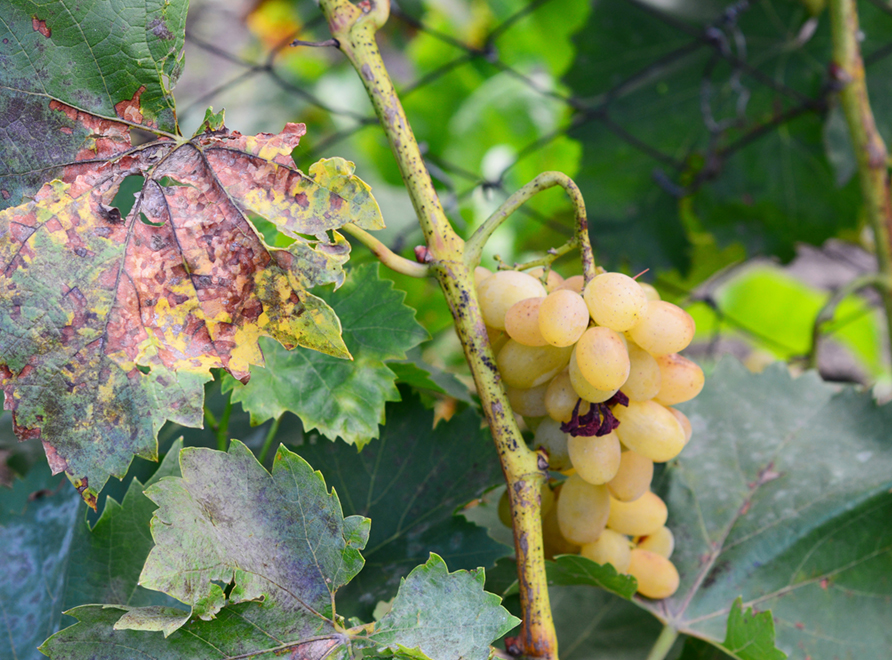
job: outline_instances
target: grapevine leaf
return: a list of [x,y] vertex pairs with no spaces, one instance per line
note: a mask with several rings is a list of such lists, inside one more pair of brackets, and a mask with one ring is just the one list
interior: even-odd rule
[[338,292],[321,294],[322,298],[331,305],[344,327],[344,341],[355,359],[347,362],[309,351],[287,351],[271,342],[262,343],[267,365],[251,369],[251,381],[243,387],[228,379],[226,387],[234,387],[233,400],[250,412],[254,423],[278,417],[288,410],[299,416],[307,430],[315,428],[328,438],[340,437],[349,443],[361,447],[378,435],[378,425],[385,422],[385,402],[400,400],[394,382],[396,377],[384,361],[406,358],[406,351],[428,338],[428,334],[415,320],[413,310],[403,304],[404,294],[394,289],[391,281],[379,279],[378,264],[367,264],[353,270],[346,284]]
[[305,658],[347,658],[350,648],[395,649],[402,658],[488,658],[490,642],[517,623],[499,604],[499,598],[483,591],[484,571],[448,573],[444,561],[435,555],[408,576],[394,601],[393,611],[377,623],[344,630],[342,617],[334,617],[334,594],[363,566],[360,551],[368,539],[369,520],[358,516],[343,517],[337,495],[328,491],[322,476],[296,455],[280,447],[271,474],[265,471],[243,444],[234,440],[228,453],[190,447],[179,452],[182,477],[163,478],[145,491],[158,505],[151,527],[155,543],[141,576],[141,585],[163,589],[193,606],[188,618],[171,608],[86,605],[68,611],[79,623],[52,636],[40,649],[52,658],[132,658],[133,649],[156,658],[245,658],[273,654]]
[[565,555],[556,557],[554,561],[545,563],[549,585],[576,585],[585,584],[606,589],[626,599],[631,599],[635,593],[637,586],[635,578],[625,574],[619,574],[611,564],[601,565],[587,558],[577,555]]
[[[142,586],[167,593],[192,606],[193,615],[210,621],[225,604],[262,600],[262,607],[245,614],[272,635],[313,635],[322,630],[335,631],[330,620],[333,594],[357,574],[364,563],[359,551],[368,539],[369,521],[359,516],[343,517],[337,495],[328,493],[323,480],[302,458],[283,449],[277,453],[272,474],[267,473],[243,444],[234,440],[228,453],[189,447],[179,454],[183,479],[164,479],[145,492],[159,506],[151,523],[155,546],[150,553],[139,581]],[[227,597],[221,585],[235,584]]]
[[60,478],[52,477],[46,465],[37,465],[24,478],[17,480],[11,490],[5,492],[0,510],[0,623],[5,633],[0,636],[0,657],[22,660],[36,660],[41,657],[35,648],[59,627],[70,555],[73,546],[75,525],[83,523],[83,509],[76,493],[71,488],[61,488]]
[[701,639],[692,637],[687,639],[680,660],[720,660],[730,657],[740,660],[785,660],[787,655],[775,648],[775,628],[771,613],[767,612],[755,613],[751,608],[744,612],[742,606],[742,601],[739,597],[734,603],[729,614],[725,641],[718,647],[712,645]]
[[47,181],[60,176],[66,164],[82,159],[94,138],[92,128],[64,106],[107,120],[118,120],[171,133],[177,132],[172,89],[182,69],[187,1],[152,0],[135,4],[124,0],[52,0],[37,4],[24,0],[8,0],[0,4],[0,89],[0,209],[21,204]]
[[418,390],[425,390],[447,395],[470,404],[475,403],[467,387],[452,374],[425,362],[421,356],[421,352],[417,347],[407,352],[407,360],[389,362],[388,367],[396,374],[398,382],[404,383]]
[[[777,648],[822,660],[843,657],[855,650],[859,657],[887,657],[891,647],[885,622],[892,618],[892,530],[888,524],[892,511],[892,445],[887,434],[892,425],[892,406],[878,407],[869,394],[821,382],[812,372],[793,380],[784,366],[776,365],[760,375],[751,374],[733,360],[722,361],[697,399],[680,406],[692,421],[694,436],[679,458],[668,466],[662,490],[670,510],[669,525],[678,541],[673,559],[682,579],[676,595],[663,601],[636,600],[640,605],[685,633],[722,645],[746,659],[746,648],[760,649],[757,657],[782,657],[770,647],[769,617],[758,613],[769,609],[777,628]],[[741,596],[742,608],[732,605]]]
[[342,614],[369,618],[377,602],[391,597],[400,579],[432,552],[442,556],[451,567],[471,569],[481,566],[491,566],[497,559],[510,553],[511,549],[489,538],[485,530],[452,513],[501,479],[501,473],[489,434],[480,428],[480,416],[470,409],[433,429],[433,414],[414,398],[388,406],[388,421],[379,440],[359,452],[341,442],[305,444],[295,448],[305,460],[316,466],[339,493],[346,513],[368,516],[374,521],[365,555],[366,566],[356,579],[342,590]]
[[[0,213],[0,375],[20,438],[41,437],[54,472],[65,471],[91,505],[109,475],[122,476],[133,455],[155,459],[156,433],[166,418],[191,427],[202,424],[201,384],[210,378],[210,367],[224,367],[237,378],[247,379],[249,366],[264,361],[257,339],[266,335],[290,348],[299,345],[347,358],[336,315],[326,303],[307,291],[316,284],[341,283],[350,246],[334,229],[352,220],[358,204],[366,217],[380,212],[346,162],[335,158],[314,167],[325,185],[294,169],[290,154],[305,131],[303,125],[288,124],[280,134],[248,136],[226,131],[203,134],[186,142],[161,140],[130,150],[128,127],[67,108],[63,110],[95,130],[95,162],[66,166],[63,179],[46,184],[31,201]],[[280,230],[299,239],[283,250],[266,247],[246,218],[248,212],[273,219]],[[135,204],[126,219],[111,205],[124,177],[138,173],[146,178]],[[353,196],[346,200],[329,188],[339,188]]]
[[431,554],[430,559],[401,580],[399,590],[391,611],[376,624],[374,631],[365,639],[357,639],[354,644],[359,648],[387,649],[402,657],[442,659],[459,658],[486,660],[490,657],[489,643],[513,629],[520,621],[500,606],[498,597],[483,590],[484,571],[457,571],[449,574],[445,562],[435,554]]

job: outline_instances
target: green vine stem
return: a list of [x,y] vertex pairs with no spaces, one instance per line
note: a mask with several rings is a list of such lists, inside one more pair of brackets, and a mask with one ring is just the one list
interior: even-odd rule
[[547,271],[557,259],[575,249],[578,244],[577,239],[574,237],[561,246],[547,250],[546,256],[521,263],[515,263],[512,269],[521,271],[541,267],[546,270],[542,276],[543,281],[545,280]]
[[386,0],[367,0],[357,7],[347,0],[322,0],[321,5],[333,37],[356,69],[374,106],[403,176],[427,243],[425,261],[440,284],[448,303],[494,439],[510,494],[523,621],[521,632],[514,642],[519,653],[528,657],[557,660],[557,643],[549,602],[543,550],[539,494],[547,473],[547,463],[542,456],[526,447],[503,389],[477,301],[472,273],[465,255],[465,243],[455,232],[446,217],[400,102],[382,60],[376,43],[375,32],[387,19],[390,3]]
[[678,630],[667,624],[663,628],[653,647],[647,657],[647,660],[664,660],[672,648],[678,636]]
[[596,275],[594,258],[589,238],[587,215],[583,198],[575,182],[563,173],[551,171],[540,174],[509,197],[475,232],[468,241],[465,253],[465,262],[472,269],[479,265],[484,245],[499,226],[520,207],[535,195],[554,186],[560,186],[565,190],[574,206],[575,216],[575,241],[579,245],[581,254],[584,280],[586,284]]
[[892,245],[889,240],[892,235],[892,202],[890,198],[887,148],[877,129],[869,101],[859,41],[860,30],[855,0],[829,0],[833,50],[833,75],[842,86],[839,97],[848,125],[858,166],[860,183],[868,218],[873,234],[879,270],[885,282],[879,289],[883,301],[887,325],[888,339],[892,348]]
[[411,261],[391,251],[383,242],[364,230],[350,223],[342,226],[340,230],[356,239],[372,251],[379,261],[392,270],[405,275],[417,278],[423,278],[431,275],[430,268],[426,265]]
[[870,273],[853,279],[834,292],[820,310],[813,325],[812,332],[811,349],[807,357],[807,367],[815,369],[818,367],[818,359],[819,345],[823,326],[833,319],[837,307],[845,298],[861,289],[872,286],[882,293],[888,283],[888,279],[881,273]]

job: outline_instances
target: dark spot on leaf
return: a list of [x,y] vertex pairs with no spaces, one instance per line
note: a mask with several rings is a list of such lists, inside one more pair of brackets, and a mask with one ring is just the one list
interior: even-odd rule
[[173,35],[161,19],[156,18],[149,23],[148,28],[152,33],[152,34],[161,39],[168,40],[172,39]]
[[704,580],[703,584],[704,588],[710,587],[721,575],[729,570],[730,566],[729,562],[723,561],[716,564],[710,571]]
[[7,190],[3,189],[4,190],[0,190],[0,196],[2,196],[4,200],[8,200],[9,199],[11,195],[10,194]]
[[[150,248],[154,251],[158,251],[168,246],[167,240],[156,234],[151,237],[150,244]],[[162,274],[162,279],[164,275],[159,271],[159,274]],[[163,278],[162,280],[159,283],[163,282]]]
[[34,31],[38,32],[42,35],[47,38],[51,37],[51,32],[50,28],[46,25],[45,21],[38,19],[35,15],[32,18],[32,27]]
[[121,212],[117,207],[103,204],[99,205],[100,214],[106,221],[112,224],[120,224],[122,221],[122,216]]

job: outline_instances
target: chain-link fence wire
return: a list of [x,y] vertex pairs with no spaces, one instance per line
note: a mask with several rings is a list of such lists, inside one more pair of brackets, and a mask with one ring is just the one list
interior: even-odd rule
[[[600,93],[590,96],[545,74],[528,60],[514,63],[504,55],[520,24],[559,14],[567,9],[557,0],[533,0],[493,23],[472,40],[449,32],[450,21],[440,20],[446,27],[429,24],[421,4],[392,5],[391,19],[378,40],[403,102],[469,70],[485,79],[484,87],[499,74],[512,78],[534,94],[560,106],[558,123],[526,143],[514,145],[510,157],[490,168],[454,161],[420,135],[426,163],[439,189],[448,214],[462,230],[467,228],[461,209],[475,195],[490,199],[490,208],[514,192],[510,174],[561,139],[584,137],[584,128],[597,124],[624,147],[652,162],[648,185],[676,199],[684,199],[715,180],[740,151],[785,128],[803,115],[827,116],[840,83],[826,60],[809,62],[810,87],[767,72],[764,63],[786,57],[809,58],[806,49],[823,19],[806,17],[786,24],[788,37],[766,47],[764,36],[742,26],[742,20],[757,4],[745,0],[723,7],[681,2],[668,9],[634,0],[610,0],[613,4],[658,27],[661,41],[637,43],[636,57]],[[299,154],[305,164],[329,154],[351,155],[351,140],[382,140],[380,127],[351,70],[335,47],[311,47],[330,38],[323,18],[312,2],[267,0],[256,4],[194,2],[187,29],[187,75],[177,88],[180,121],[197,123],[208,105],[226,105],[228,123],[242,130],[273,130],[285,120],[308,123],[308,147]],[[682,148],[666,149],[667,141],[650,139],[658,130],[637,131],[623,120],[636,91],[678,70],[695,69],[699,83],[684,102],[697,104],[698,136]],[[677,297],[705,303],[716,313],[716,333],[707,350],[713,353],[721,343],[720,327],[785,356],[797,351],[724,308],[713,294],[728,274],[690,290],[677,280],[660,283]],[[399,252],[420,239],[410,206],[404,199],[388,217],[403,216],[386,240]],[[851,261],[835,280],[819,282],[822,288],[830,290],[876,266],[861,250],[844,249],[842,259]],[[550,232],[548,236],[569,236],[570,224],[530,206],[521,210],[527,222]],[[883,26],[891,41],[864,40],[865,63],[868,70],[892,54],[892,29]],[[440,61],[420,67],[410,60],[421,37],[442,45]],[[876,311],[865,305],[859,312],[835,320],[824,333],[828,336]],[[577,50],[584,51],[592,18],[573,38]],[[474,12],[476,4],[443,3],[448,13]],[[830,253],[823,253],[810,271],[825,272]],[[872,0],[877,11],[892,15],[892,9],[880,0]],[[844,159],[835,165],[838,179],[842,169],[854,167]],[[771,6],[762,3],[759,11],[771,17]],[[850,370],[842,378],[859,377]],[[456,100],[442,98],[442,105]]]

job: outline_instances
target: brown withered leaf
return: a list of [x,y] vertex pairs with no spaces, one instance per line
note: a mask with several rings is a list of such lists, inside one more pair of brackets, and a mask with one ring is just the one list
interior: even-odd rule
[[[307,176],[296,169],[290,155],[305,130],[301,124],[288,124],[281,133],[246,136],[223,128],[180,140],[162,139],[133,148],[128,127],[60,105],[57,109],[91,129],[93,138],[59,179],[46,183],[30,201],[0,213],[0,380],[20,439],[41,438],[53,472],[65,471],[90,505],[110,475],[123,475],[134,455],[155,459],[157,431],[166,419],[197,427],[202,422],[203,386],[213,367],[221,367],[245,382],[250,365],[264,363],[257,340],[268,335],[290,348],[298,345],[349,359],[337,317],[326,303],[307,291],[312,286],[341,283],[350,245],[335,230],[349,221],[370,229],[384,226],[369,187],[353,175],[353,163],[333,158],[312,165]],[[297,240],[286,249],[269,248],[249,220],[250,213],[264,217]],[[145,179],[131,212],[125,217],[112,205],[122,181],[132,174]]]

